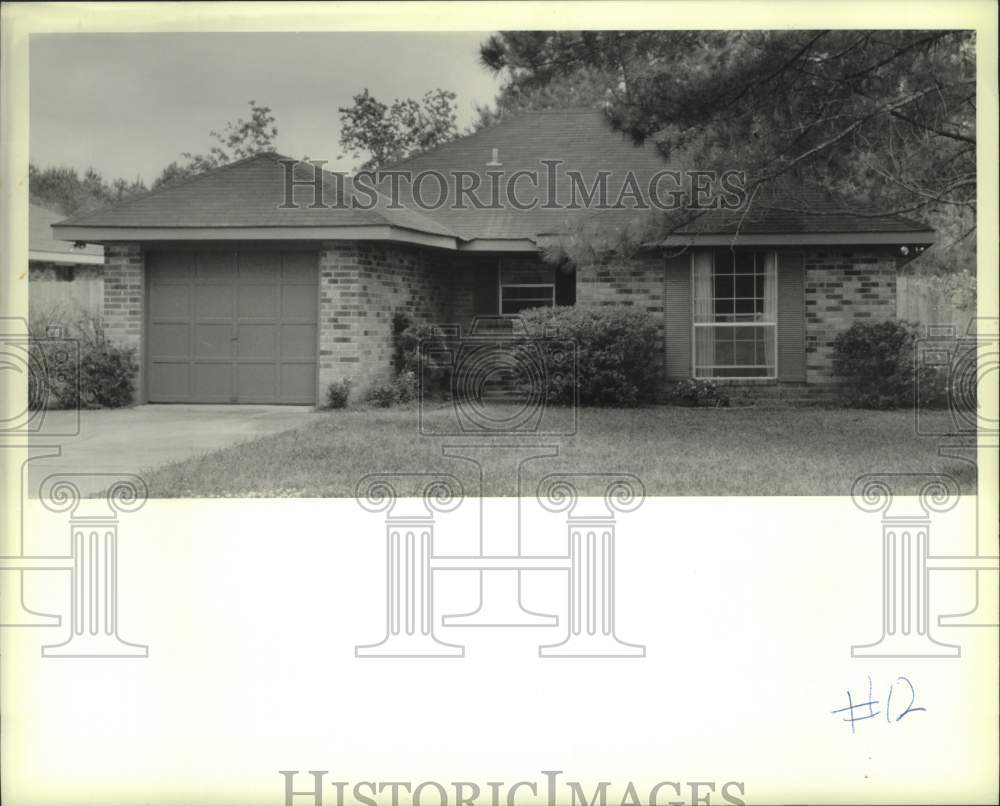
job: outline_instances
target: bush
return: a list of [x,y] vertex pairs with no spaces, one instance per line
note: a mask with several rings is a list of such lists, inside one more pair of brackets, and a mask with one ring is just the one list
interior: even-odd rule
[[407,377],[404,385],[412,385],[412,393],[406,400],[413,399],[417,396],[419,382],[423,383],[423,394],[425,399],[448,399],[450,392],[451,367],[435,365],[434,359],[419,350],[422,342],[426,346],[429,341],[439,342],[443,348],[448,339],[432,324],[424,323],[412,323],[405,316],[406,327],[394,335],[394,364],[398,378]]
[[327,407],[331,409],[340,409],[346,407],[348,402],[352,383],[350,379],[344,379],[339,381],[335,381],[329,384],[326,397]]
[[920,398],[919,405],[927,408],[943,406],[947,401],[947,380],[939,370],[925,365],[915,366],[915,345],[921,334],[917,325],[903,321],[890,320],[876,323],[857,323],[837,336],[834,342],[833,371],[838,381],[841,398],[849,406],[862,408],[887,409],[913,406],[919,380]]
[[[598,406],[636,406],[655,401],[661,389],[663,349],[662,341],[654,319],[645,313],[626,306],[595,308],[562,306],[551,308],[538,308],[525,312],[524,316],[529,332],[536,336],[548,335],[573,341],[577,350],[576,380],[580,404]],[[547,399],[551,402],[568,403],[572,401],[572,376],[553,374],[548,377]]]
[[54,340],[31,338],[29,343],[30,369],[28,376],[28,405],[31,410],[36,410],[76,408],[80,405],[80,380],[78,372],[72,369],[66,373],[58,372],[56,368],[66,364],[64,355],[65,349]]
[[405,370],[397,376],[393,382],[396,394],[396,402],[403,403],[407,403],[416,399],[418,390],[417,377],[415,373],[411,370]]
[[392,323],[393,361],[394,372],[398,374],[406,369],[413,369],[407,364],[411,361],[410,356],[411,350],[409,340],[406,335],[412,328],[412,321],[409,315],[404,311],[396,311],[393,316]]
[[728,407],[730,403],[730,398],[724,389],[711,380],[689,378],[676,383],[668,390],[667,401],[673,405],[690,406]]
[[373,385],[368,392],[368,399],[370,403],[380,407],[387,408],[395,405],[398,401],[398,392],[394,382],[384,382]]
[[134,400],[134,381],[139,370],[134,350],[106,345],[103,349],[94,349],[86,352],[81,356],[80,405],[89,408],[115,408],[131,405]]
[[417,398],[417,377],[412,371],[404,371],[390,381],[378,383],[372,386],[368,393],[368,401],[376,406],[387,408],[400,403],[409,403]]
[[[134,384],[139,368],[134,349],[115,346],[108,341],[101,320],[84,312],[71,319],[57,310],[34,315],[29,324],[29,337],[32,362],[36,370],[29,375],[29,405],[33,408],[111,408],[131,405],[134,400]],[[66,341],[74,342],[79,352],[79,371],[57,372],[56,367],[65,366]],[[48,337],[49,328],[57,323],[65,335],[58,339]]]

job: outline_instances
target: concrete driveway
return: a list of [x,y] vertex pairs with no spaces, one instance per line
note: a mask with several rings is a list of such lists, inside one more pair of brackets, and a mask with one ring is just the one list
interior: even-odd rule
[[[127,409],[80,411],[80,430],[77,436],[32,438],[31,448],[41,450],[40,446],[59,445],[62,455],[38,457],[28,462],[32,493],[37,493],[39,482],[54,473],[93,474],[133,473],[139,475],[152,468],[266,435],[298,427],[322,415],[310,407],[299,406],[183,405],[145,405]],[[59,430],[60,417],[70,424],[76,413],[56,411],[46,413],[46,425],[51,425],[53,432]],[[92,482],[82,479],[80,485],[84,494],[96,493],[108,485],[106,479],[96,478]]]

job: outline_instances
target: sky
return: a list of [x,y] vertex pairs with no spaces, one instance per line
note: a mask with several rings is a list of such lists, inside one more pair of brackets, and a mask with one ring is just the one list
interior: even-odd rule
[[221,131],[228,121],[249,117],[249,100],[271,107],[279,128],[275,149],[289,156],[330,160],[332,170],[350,170],[356,162],[339,148],[339,107],[351,105],[351,97],[366,87],[383,104],[404,96],[417,98],[438,87],[456,92],[460,130],[473,121],[475,105],[492,103],[500,85],[478,61],[478,47],[489,32],[409,33],[307,33],[203,33],[34,35],[30,43],[30,162],[40,167],[69,166],[82,172],[91,166],[107,179],[140,177],[148,184],[182,152],[203,153],[213,144],[209,131]]

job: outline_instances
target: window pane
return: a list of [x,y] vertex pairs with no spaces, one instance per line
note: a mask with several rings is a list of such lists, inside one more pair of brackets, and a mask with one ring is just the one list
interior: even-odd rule
[[505,285],[516,284],[537,284],[548,285],[555,284],[554,268],[541,265],[510,264],[504,260],[501,269],[501,283]]
[[716,299],[715,306],[716,321],[727,321],[731,319],[735,311],[733,299]]
[[551,307],[552,304],[551,297],[544,300],[504,300],[501,307],[501,313],[505,315],[513,315],[532,308],[541,307]]
[[733,343],[732,361],[724,362],[741,366],[752,366],[756,363],[755,358],[754,342],[750,341],[738,341]]
[[718,274],[732,273],[734,256],[732,251],[726,249],[722,250],[715,250],[714,255],[714,271]]
[[714,294],[716,298],[732,297],[734,287],[732,275],[716,275],[714,278]]
[[752,274],[755,270],[755,261],[756,253],[748,252],[738,252],[735,257],[735,273],[740,274]]
[[535,287],[507,287],[503,288],[503,296],[505,300],[543,300],[547,302],[551,302],[553,290],[551,286],[539,286]]
[[724,368],[716,368],[711,374],[700,373],[697,377],[734,378],[767,378],[772,376],[773,372],[765,368],[757,367],[735,368]]
[[775,373],[774,357],[775,351],[775,329],[773,325],[748,324],[744,325],[695,325],[695,377],[723,377],[738,378],[773,377]]
[[753,275],[737,275],[735,278],[735,291],[734,296],[739,297],[750,298],[755,296],[755,284]]
[[500,314],[505,315],[512,315],[531,308],[554,305],[555,267],[545,263],[537,256],[510,255],[500,258]]

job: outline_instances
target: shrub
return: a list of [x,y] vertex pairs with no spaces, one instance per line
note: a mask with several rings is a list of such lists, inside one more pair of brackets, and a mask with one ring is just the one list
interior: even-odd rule
[[383,382],[375,384],[371,387],[368,393],[368,400],[373,404],[380,407],[387,408],[395,405],[398,401],[398,391],[395,382]]
[[335,381],[329,384],[326,397],[327,407],[331,409],[340,409],[346,407],[348,402],[352,383],[349,377],[339,381]]
[[[654,401],[661,389],[662,373],[662,341],[655,322],[648,314],[627,306],[595,308],[562,306],[551,308],[538,308],[525,312],[524,316],[529,332],[536,336],[549,335],[574,342],[577,350],[576,382],[580,404],[598,406],[635,406]],[[547,399],[552,402],[571,403],[573,376],[553,373],[548,376]]]
[[31,410],[77,408],[80,404],[80,384],[79,371],[71,368],[67,373],[58,372],[56,368],[65,365],[64,348],[54,340],[32,338],[29,343],[30,369],[28,376],[28,405]]
[[405,335],[412,329],[412,321],[409,315],[404,311],[396,311],[393,316],[392,323],[393,361],[394,370],[397,374],[412,366],[407,366],[410,360],[409,355],[411,351],[409,340]]
[[400,403],[409,403],[417,398],[417,377],[412,371],[404,371],[391,380],[373,385],[368,392],[368,401],[376,406],[387,408]]
[[433,366],[432,361],[420,353],[421,342],[440,336],[435,326],[425,323],[414,323],[407,312],[401,310],[394,313],[392,320],[393,366],[394,376],[393,380],[375,385],[369,392],[368,401],[380,407],[388,407],[400,403],[407,403],[416,399],[421,375],[426,385],[425,394],[432,397],[443,392],[447,386],[448,374],[447,369]]
[[[58,310],[33,315],[29,324],[30,351],[35,370],[29,376],[29,405],[33,408],[78,408],[121,407],[131,405],[134,399],[134,382],[139,369],[134,349],[115,346],[107,340],[102,321],[87,313],[77,313],[74,318]],[[53,368],[65,365],[66,341],[73,342],[79,357],[78,371],[58,372]],[[48,337],[49,328],[57,323],[65,334],[59,339]]]
[[415,400],[417,396],[417,375],[411,370],[406,370],[398,374],[393,383],[396,394],[396,402],[405,403]]
[[[427,342],[439,342],[443,348],[447,339],[434,325],[427,323],[410,323],[407,319],[407,327],[394,337],[395,351],[394,363],[398,377],[403,377],[407,372],[412,379],[412,394],[408,399],[416,398],[418,383],[423,382],[423,394],[426,399],[440,398],[447,399],[450,393],[451,368],[436,364],[434,358],[426,352]],[[421,344],[425,346],[425,351],[421,352]]]
[[667,391],[667,401],[672,404],[683,406],[698,406],[729,407],[730,399],[724,388],[709,379],[699,379],[689,378],[675,384]]
[[903,321],[890,320],[876,323],[856,323],[834,339],[833,371],[838,380],[840,396],[847,405],[862,408],[887,409],[913,406],[919,381],[921,407],[939,407],[947,402],[947,379],[938,369],[925,365],[915,366],[915,345],[921,334],[917,325]]
[[87,350],[81,357],[80,404],[85,407],[115,408],[131,405],[134,399],[134,383],[138,370],[134,349],[106,345],[102,348]]

